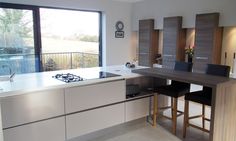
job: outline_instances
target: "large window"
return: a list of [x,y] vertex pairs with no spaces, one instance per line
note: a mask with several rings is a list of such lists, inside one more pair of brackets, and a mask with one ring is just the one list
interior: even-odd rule
[[38,63],[38,57],[35,56],[35,45],[34,38],[33,15],[33,11],[31,10],[22,9],[6,8],[0,8],[0,64],[1,68],[0,70],[0,74],[8,74],[9,72],[9,68],[13,68],[16,73],[23,73],[34,72],[39,70]]
[[76,68],[87,67],[94,67],[99,65],[99,61],[98,57],[99,51],[99,13],[95,12],[76,11],[68,10],[54,9],[40,8],[41,33],[43,60],[44,68],[48,70],[52,69],[46,65],[48,62],[53,60],[56,69]]
[[0,3],[0,75],[7,74],[9,70],[6,66],[10,67],[15,73],[24,73],[42,71],[77,68],[92,67],[101,66],[101,51],[100,26],[101,16],[100,12],[84,11],[40,7],[23,5]]

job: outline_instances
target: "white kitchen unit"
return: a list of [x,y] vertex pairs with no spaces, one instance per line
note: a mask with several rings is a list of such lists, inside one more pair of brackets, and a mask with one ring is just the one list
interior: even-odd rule
[[8,129],[7,129],[3,131],[4,137],[4,141],[65,141],[65,117],[59,117],[61,118],[56,118],[39,122],[34,123],[21,126]]
[[131,121],[137,119],[142,118],[149,115],[149,105],[150,97],[145,97],[147,98],[138,99],[131,101],[125,102],[125,122]]
[[62,115],[64,115],[64,90],[62,89],[58,89],[54,90],[51,90],[36,92],[31,93],[22,95],[13,96],[1,98],[1,102],[2,122],[3,128],[6,128],[15,126],[31,122],[54,117]]
[[66,117],[67,139],[71,139],[88,133],[116,125],[124,122],[125,116],[125,109],[124,105],[125,97],[125,85],[126,83],[124,79],[118,79],[118,80],[92,84],[90,85],[79,87],[81,86],[69,88],[65,88],[65,107],[67,116]]
[[87,111],[79,113],[66,116],[66,127],[67,139],[71,139],[82,135],[96,131],[102,129],[116,125],[123,123],[124,123],[125,119],[124,110],[124,103],[120,103],[122,104],[117,104],[105,107]]
[[[60,74],[65,72],[46,72],[18,75],[17,74],[13,82],[0,82],[1,89],[0,94],[0,125],[1,129],[0,134],[0,141],[64,141],[75,138],[82,135],[124,123],[129,110],[131,114],[129,121],[146,115],[143,108],[143,111],[140,105],[148,106],[147,100],[141,99],[134,102],[129,102],[127,111],[125,107],[127,101],[126,96],[126,80],[140,77],[140,75],[132,73],[130,69],[125,68],[122,66],[114,66],[116,67],[92,68],[84,69],[68,70],[68,73],[81,74],[92,73],[97,74],[101,71],[105,71],[113,73],[117,72],[120,76],[98,79],[86,79],[83,81],[71,83],[66,83],[60,80],[56,80],[53,76],[58,73]],[[132,107],[133,105],[138,106],[142,110]],[[132,108],[137,111],[132,112]]]
[[120,102],[125,100],[125,80],[123,79],[124,80],[109,81],[109,82],[94,84],[89,85],[81,87],[74,87],[65,89],[65,99],[66,113],[70,113],[84,110],[93,108],[114,103]]

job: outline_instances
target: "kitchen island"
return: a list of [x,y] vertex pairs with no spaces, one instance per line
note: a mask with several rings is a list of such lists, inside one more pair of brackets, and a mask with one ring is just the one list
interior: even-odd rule
[[[45,90],[53,89],[70,87],[87,85],[89,84],[103,82],[114,80],[125,79],[133,78],[142,76],[143,75],[132,73],[131,71],[132,69],[127,68],[124,66],[117,65],[119,66],[98,67],[90,68],[73,69],[69,70],[63,70],[46,72],[36,73],[32,73],[16,75],[14,79],[14,82],[6,81],[0,81],[0,97],[3,97],[16,95],[20,94],[21,95],[25,93],[38,91]],[[81,77],[85,78],[86,81],[81,81],[77,83],[66,83],[53,78],[56,74],[67,74],[65,73],[69,73],[81,76]],[[97,74],[99,71],[103,71],[112,73],[120,75],[121,76],[116,77],[112,77],[104,79],[97,79],[95,78]],[[134,69],[146,68],[144,67],[138,66]]]
[[[140,96],[136,98],[126,99],[126,83],[141,82],[139,79],[146,80],[146,77],[139,74],[132,73],[130,69],[123,66],[112,66],[110,67],[102,67],[82,69],[66,70],[47,72],[36,73],[16,75],[13,82],[6,81],[0,82],[1,114],[0,119],[1,137],[0,141],[59,141],[72,140],[77,137],[83,135],[106,128],[147,116],[149,113],[149,104],[152,94]],[[84,78],[83,81],[68,83],[55,79],[55,74],[62,74],[65,73],[70,73],[78,75]],[[117,74],[121,76],[118,76],[98,79],[96,74],[101,71]],[[143,67],[137,67],[135,69],[145,68]]]

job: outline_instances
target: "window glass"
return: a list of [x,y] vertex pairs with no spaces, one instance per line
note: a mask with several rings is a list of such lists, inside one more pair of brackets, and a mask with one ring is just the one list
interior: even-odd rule
[[31,10],[18,9],[8,8],[0,8],[0,67],[1,67],[0,71],[0,75],[7,75],[11,72],[10,71],[11,68],[12,72],[19,73],[25,73],[34,72],[38,70],[39,68],[38,69],[37,59],[34,54],[35,52],[34,40],[33,15],[33,11]]
[[72,69],[90,67],[96,67],[101,65],[102,59],[101,61],[102,55],[100,38],[101,32],[100,34],[101,29],[100,20],[101,17],[100,12],[85,11],[51,8],[44,8],[36,6],[24,5],[5,3],[0,3],[0,75],[8,75],[12,72],[17,73],[25,73],[66,69]]
[[94,67],[99,66],[99,12],[91,12],[70,10],[54,9],[44,8],[40,8],[41,37],[42,43],[42,55],[43,69],[46,71],[51,70],[66,69],[73,68]]

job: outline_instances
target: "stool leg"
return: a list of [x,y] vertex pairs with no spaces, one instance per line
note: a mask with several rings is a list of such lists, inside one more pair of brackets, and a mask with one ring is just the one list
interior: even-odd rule
[[173,97],[171,97],[171,115],[172,119],[174,115],[173,114],[173,107],[174,109],[173,103],[174,105]]
[[157,94],[154,94],[153,107],[153,126],[156,126],[157,118],[158,110],[158,106],[157,108],[158,103],[157,100],[158,102]]
[[186,136],[186,131],[188,124],[189,120],[188,122],[189,118],[189,101],[187,100],[185,100],[184,113],[184,119],[183,132],[183,138],[187,137]]
[[205,105],[203,103],[202,108],[202,126],[204,130],[205,128]]
[[173,124],[172,122],[173,126],[172,124],[172,130],[173,134],[177,135],[176,134],[176,130],[177,122],[177,109],[178,99],[177,98],[173,98],[173,115],[172,120]]

